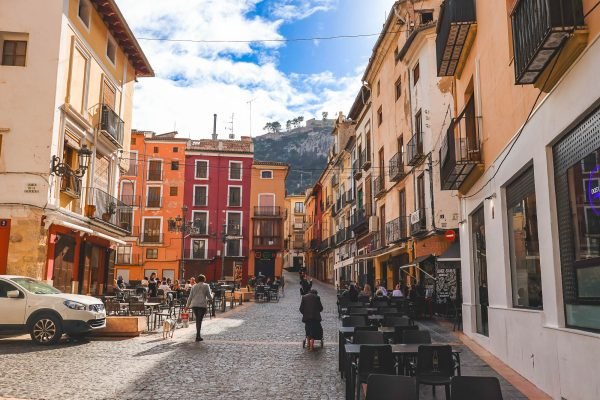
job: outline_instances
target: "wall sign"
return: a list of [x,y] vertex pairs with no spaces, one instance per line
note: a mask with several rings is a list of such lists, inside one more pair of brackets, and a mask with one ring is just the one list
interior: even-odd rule
[[598,216],[600,216],[600,166],[596,166],[596,168],[590,172],[588,183],[588,198],[592,211]]
[[38,183],[26,183],[24,191],[24,193],[39,193]]

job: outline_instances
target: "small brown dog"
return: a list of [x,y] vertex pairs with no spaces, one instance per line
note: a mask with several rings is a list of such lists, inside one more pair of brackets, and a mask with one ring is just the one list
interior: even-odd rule
[[163,340],[167,339],[168,338],[173,338],[174,332],[176,328],[176,321],[173,319],[165,319],[163,322]]

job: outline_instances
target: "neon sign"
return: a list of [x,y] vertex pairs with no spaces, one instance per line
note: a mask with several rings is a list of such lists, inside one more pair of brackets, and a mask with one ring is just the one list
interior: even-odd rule
[[590,206],[595,215],[600,216],[600,166],[597,166],[594,170],[590,172],[588,183],[588,197]]

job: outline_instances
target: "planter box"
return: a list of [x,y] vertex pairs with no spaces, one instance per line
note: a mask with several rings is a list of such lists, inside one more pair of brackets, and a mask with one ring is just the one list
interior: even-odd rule
[[147,327],[146,321],[146,317],[130,316],[108,316],[106,320],[107,324],[105,329],[94,331],[92,336],[111,337],[134,337],[139,336],[141,332],[145,331]]

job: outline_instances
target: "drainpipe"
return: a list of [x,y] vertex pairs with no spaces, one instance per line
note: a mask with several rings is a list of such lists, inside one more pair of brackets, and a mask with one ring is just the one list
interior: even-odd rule
[[433,180],[433,173],[432,156],[432,152],[430,152],[428,156],[428,166],[430,185],[430,200],[431,210],[432,226],[432,230],[434,233],[437,229],[436,230],[435,219],[434,198],[433,191],[434,187]]

